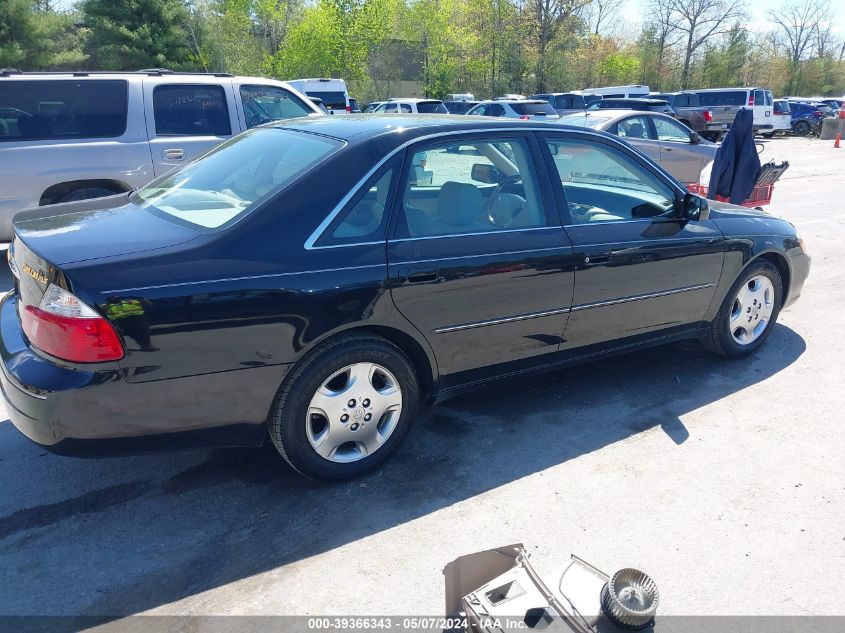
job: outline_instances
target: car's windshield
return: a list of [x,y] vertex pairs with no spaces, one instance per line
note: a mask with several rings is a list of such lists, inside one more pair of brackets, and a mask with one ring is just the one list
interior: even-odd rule
[[275,128],[262,128],[247,132],[221,145],[202,157],[138,190],[131,200],[141,206],[205,228],[217,228],[248,212],[266,198],[283,188],[308,169],[341,147],[342,141],[311,134]]

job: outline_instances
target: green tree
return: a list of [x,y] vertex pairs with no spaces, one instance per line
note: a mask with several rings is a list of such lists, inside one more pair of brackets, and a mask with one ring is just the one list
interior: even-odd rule
[[189,70],[195,67],[186,27],[189,19],[187,8],[181,0],[120,0],[83,0],[81,7],[85,23],[91,33],[87,43],[87,51],[94,68],[108,70],[135,70],[143,68],[160,67],[176,70]]

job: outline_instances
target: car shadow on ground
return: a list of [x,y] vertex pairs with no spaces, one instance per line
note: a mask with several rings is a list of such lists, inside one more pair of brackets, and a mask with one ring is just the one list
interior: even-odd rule
[[[512,380],[443,403],[421,419],[405,444],[380,470],[353,482],[328,486],[304,480],[287,468],[271,446],[256,450],[224,449],[102,460],[83,460],[53,456],[27,443],[8,440],[14,431],[7,422],[0,427],[0,478],[22,487],[21,498],[29,500],[0,519],[0,564],[10,570],[0,602],[0,613],[54,613],[120,616],[144,611],[325,552],[417,518],[659,426],[678,445],[689,437],[680,417],[765,379],[793,363],[806,349],[801,336],[779,324],[764,348],[749,358],[729,362],[709,355],[695,342],[678,343],[549,374]],[[45,479],[62,482],[73,495],[36,506]],[[120,483],[104,486],[116,468],[121,473]],[[28,463],[39,466],[34,473],[7,472],[29,470]]]

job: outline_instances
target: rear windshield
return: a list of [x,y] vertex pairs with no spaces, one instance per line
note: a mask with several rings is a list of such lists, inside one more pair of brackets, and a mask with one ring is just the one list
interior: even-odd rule
[[517,114],[524,115],[555,115],[557,114],[554,108],[547,102],[541,103],[511,103],[510,106]]
[[0,141],[93,138],[115,138],[123,135],[126,129],[127,113],[127,82],[122,80],[60,80],[6,81],[0,80]]
[[451,101],[447,102],[443,102],[449,112],[453,114],[464,114],[470,110],[477,102],[471,101]]
[[307,91],[307,96],[314,97],[321,99],[323,103],[328,109],[338,109],[345,110],[347,104],[345,93],[340,91]]
[[417,109],[418,113],[439,113],[444,114],[448,113],[448,109],[446,107],[443,102],[437,101],[432,101],[428,102],[417,102]]
[[131,199],[140,206],[203,228],[218,228],[249,212],[264,200],[289,184],[297,177],[341,147],[341,141],[311,134],[274,128],[256,128],[220,145],[200,158],[138,190]]
[[730,90],[728,91],[722,91],[704,92],[698,93],[701,105],[706,106],[742,106],[746,105],[748,98],[748,91],[744,90]]
[[610,117],[587,115],[579,113],[568,115],[561,117],[559,122],[564,124],[584,127],[597,128],[611,119]]

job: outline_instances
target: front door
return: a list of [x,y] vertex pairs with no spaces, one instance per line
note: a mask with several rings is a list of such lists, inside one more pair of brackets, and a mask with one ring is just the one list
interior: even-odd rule
[[546,170],[535,169],[541,152],[534,138],[527,134],[502,132],[483,136],[463,136],[410,149],[397,202],[399,208],[387,248],[391,293],[398,309],[428,339],[435,353],[443,387],[483,379],[493,373],[493,365],[512,361],[530,363],[558,349],[572,298],[573,266],[572,249],[562,228]]
[[722,269],[724,238],[712,221],[694,222],[680,219],[675,212],[678,190],[627,149],[593,138],[568,138],[549,133],[546,140],[566,198],[569,216],[564,222],[573,245],[576,267],[572,309],[564,336],[566,349],[695,324],[702,319],[713,298]]
[[682,183],[700,183],[701,173],[705,166],[715,158],[715,147],[693,144],[691,136],[692,130],[669,117],[656,115],[651,118],[661,149],[661,165],[672,175]]

